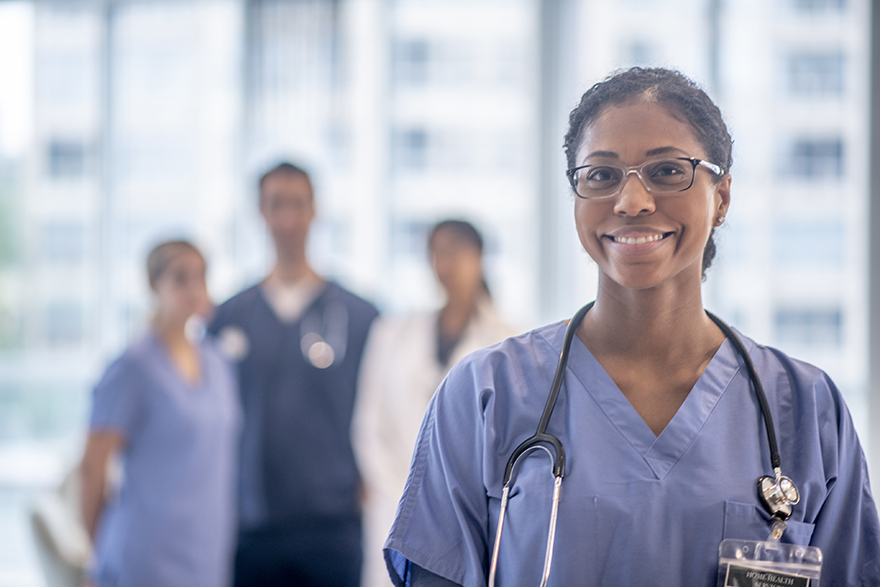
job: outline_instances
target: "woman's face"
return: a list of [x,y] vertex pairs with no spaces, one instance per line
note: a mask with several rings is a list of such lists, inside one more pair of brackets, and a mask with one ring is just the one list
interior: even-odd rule
[[[609,198],[588,200],[576,197],[575,208],[576,226],[582,245],[598,265],[601,274],[622,287],[633,289],[647,289],[675,280],[701,282],[703,251],[712,228],[725,215],[729,202],[730,175],[726,175],[719,183],[708,169],[698,166],[693,184],[688,190],[670,194],[652,195],[634,174],[628,175],[619,194]],[[586,128],[575,165],[610,164],[626,167],[635,166],[654,159],[684,157],[706,158],[705,151],[688,124],[675,117],[662,105],[641,101],[631,101],[618,106],[609,106]]]
[[183,250],[171,258],[167,266],[153,285],[158,304],[157,313],[158,317],[167,323],[182,324],[194,314],[206,313],[210,306],[210,301],[208,297],[205,280],[205,264],[203,258],[192,250]]
[[478,248],[464,238],[449,230],[440,229],[434,233],[430,243],[430,250],[432,267],[439,282],[449,298],[472,300],[481,292],[483,280],[482,255]]

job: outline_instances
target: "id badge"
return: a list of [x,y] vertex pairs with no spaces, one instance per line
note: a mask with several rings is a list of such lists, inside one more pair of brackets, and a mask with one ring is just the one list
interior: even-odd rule
[[727,539],[722,541],[719,550],[719,564],[718,587],[819,587],[822,562],[822,554],[819,548],[802,546],[769,541],[765,542],[760,541]]

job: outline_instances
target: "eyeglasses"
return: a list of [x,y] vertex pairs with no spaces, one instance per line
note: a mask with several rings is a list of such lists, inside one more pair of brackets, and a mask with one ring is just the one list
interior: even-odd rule
[[693,184],[697,166],[703,166],[717,176],[723,175],[724,171],[720,166],[707,161],[691,157],[681,157],[648,161],[638,166],[624,167],[613,165],[586,165],[568,169],[566,173],[577,196],[586,199],[601,199],[616,196],[622,189],[629,174],[635,173],[647,191],[653,194],[666,194],[687,191]]

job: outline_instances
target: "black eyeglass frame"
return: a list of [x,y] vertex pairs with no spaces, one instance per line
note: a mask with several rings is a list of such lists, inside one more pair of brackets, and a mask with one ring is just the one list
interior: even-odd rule
[[[725,172],[722,167],[711,162],[693,157],[673,157],[667,158],[650,160],[636,166],[624,167],[613,165],[598,165],[590,164],[567,169],[566,173],[570,184],[576,196],[582,199],[594,200],[611,198],[617,196],[622,190],[628,175],[634,171],[642,184],[649,193],[680,193],[691,188],[695,180],[697,166],[703,166],[714,174],[719,177],[723,176]],[[691,162],[693,174],[690,183],[684,188],[665,191],[658,191],[648,186],[642,179],[641,171],[646,165],[665,160],[678,160]],[[594,167],[607,167],[621,168],[624,172],[618,187],[612,194],[590,197],[581,195],[578,191],[575,177],[578,170]]]

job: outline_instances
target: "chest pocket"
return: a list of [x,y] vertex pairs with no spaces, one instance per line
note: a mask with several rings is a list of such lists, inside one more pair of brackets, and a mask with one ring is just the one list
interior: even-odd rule
[[[757,505],[730,501],[725,501],[723,539],[766,540],[769,536],[771,524],[769,517],[762,512]],[[811,540],[815,525],[799,521],[789,520],[781,541],[787,543],[808,546]]]

